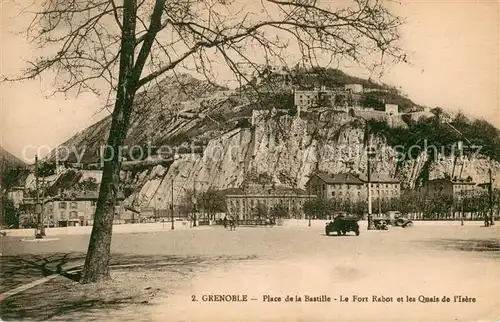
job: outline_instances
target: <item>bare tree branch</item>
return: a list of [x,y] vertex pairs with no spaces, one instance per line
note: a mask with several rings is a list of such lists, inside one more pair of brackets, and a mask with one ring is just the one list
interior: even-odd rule
[[[254,91],[257,102],[265,102],[278,88],[277,84],[255,84],[252,78],[269,75],[269,66],[280,62],[289,71],[289,63],[314,67],[341,61],[346,59],[374,70],[389,61],[403,61],[407,58],[399,47],[401,19],[391,14],[384,6],[383,0],[354,0],[343,6],[334,1],[304,0],[272,0],[250,1],[216,0],[89,0],[43,0],[26,30],[27,38],[41,49],[41,55],[29,63],[21,75],[4,78],[9,81],[18,81],[40,77],[51,69],[56,75],[53,94],[60,93],[90,91],[107,99],[105,109],[114,104],[107,144],[118,152],[123,146],[132,119],[142,112],[135,106],[171,99],[170,105],[177,97],[164,97],[161,87],[173,82],[181,84],[180,92],[171,96],[188,97],[201,96],[206,88],[219,88],[217,74],[221,64],[240,81],[239,91]],[[104,162],[103,176],[82,281],[91,282],[109,277],[108,269],[114,205],[116,201],[121,162],[117,152]],[[209,83],[197,91],[184,82],[184,71],[196,72]],[[216,107],[206,106],[203,111],[211,111]],[[176,118],[172,110],[168,116]]]

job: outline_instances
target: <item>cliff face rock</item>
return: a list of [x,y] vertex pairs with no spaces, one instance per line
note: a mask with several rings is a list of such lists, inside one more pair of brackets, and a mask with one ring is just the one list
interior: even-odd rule
[[[304,188],[309,176],[315,171],[323,171],[332,173],[349,172],[367,174],[367,146],[374,147],[377,156],[372,163],[372,171],[396,177],[401,180],[403,189],[411,189],[420,184],[423,179],[441,178],[446,175],[464,178],[470,177],[477,183],[488,182],[488,160],[480,156],[470,159],[456,160],[439,153],[435,160],[428,160],[423,152],[415,158],[400,155],[398,149],[387,144],[388,138],[367,133],[366,121],[371,118],[381,118],[391,128],[400,127],[405,129],[406,124],[400,116],[389,117],[382,112],[360,112],[348,113],[324,109],[313,112],[303,112],[300,116],[291,116],[275,110],[268,112],[260,111],[252,127],[248,125],[253,108],[249,97],[209,85],[185,76],[180,85],[178,80],[165,80],[165,86],[161,91],[138,94],[125,145],[145,148],[167,146],[172,152],[167,161],[138,166],[124,164],[121,179],[129,194],[126,201],[130,206],[168,208],[169,203],[179,204],[187,190],[205,190],[210,187],[221,189],[240,186],[245,179],[261,175],[272,178],[275,183],[297,188]],[[71,159],[70,162],[99,163],[100,147],[106,142],[111,119],[108,117],[85,130],[63,144],[66,154],[68,150],[81,156],[80,160]],[[55,150],[48,159],[52,161],[65,158]],[[500,165],[493,161],[492,166],[494,177],[499,173]],[[179,146],[189,151],[179,152]]]
[[[309,121],[297,117],[283,116],[259,123],[253,129],[236,129],[209,141],[203,155],[188,154],[182,155],[167,168],[159,165],[135,174],[124,172],[123,181],[134,189],[126,202],[138,207],[144,206],[168,208],[173,196],[174,204],[178,204],[187,189],[201,191],[210,187],[221,189],[239,186],[245,178],[257,174],[263,174],[273,179],[276,183],[299,188],[304,188],[310,174],[314,171],[367,173],[367,158],[366,153],[368,138],[360,121],[345,114],[338,116],[326,112]],[[395,149],[386,145],[384,138],[372,137],[372,145],[376,148],[377,156],[373,161],[373,171],[392,175],[400,179],[404,188],[414,188],[427,170],[429,179],[444,177],[445,173],[452,176],[454,159],[439,155],[438,160],[426,161],[425,154],[421,153],[415,160],[407,158],[398,163],[398,155]],[[455,176],[459,176],[462,169],[461,178],[472,177],[476,183],[488,182],[488,160],[480,156],[476,159],[464,159],[462,167],[460,159],[455,164]],[[500,173],[500,164],[492,161],[493,175]]]
[[15,156],[0,146],[0,172],[5,170],[9,168],[16,168],[18,167],[25,168],[27,167],[26,163]]
[[[181,75],[172,79],[166,78],[158,87],[162,90],[157,89],[147,92],[137,93],[135,100],[135,108],[132,113],[129,128],[122,153],[126,160],[136,159],[132,153],[134,149],[138,152],[141,147],[144,151],[149,147],[153,149],[167,146],[164,152],[174,151],[183,144],[189,143],[194,138],[205,141],[216,137],[233,126],[233,122],[227,122],[226,127],[219,126],[217,121],[206,117],[207,114],[216,113],[218,109],[228,111],[236,115],[245,104],[241,104],[239,96],[233,94],[225,88],[216,86],[196,79],[188,75]],[[50,162],[63,161],[68,161],[72,163],[100,163],[101,151],[106,143],[111,123],[111,115],[75,135],[52,152],[47,158]]]

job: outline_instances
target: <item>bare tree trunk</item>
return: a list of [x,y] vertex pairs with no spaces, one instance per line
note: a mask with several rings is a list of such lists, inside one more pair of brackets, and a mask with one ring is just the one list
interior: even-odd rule
[[91,283],[109,279],[109,266],[114,209],[119,190],[119,177],[121,166],[121,152],[127,132],[137,85],[138,76],[134,74],[135,21],[136,17],[136,0],[124,0],[124,7],[123,26],[120,59],[120,69],[119,82],[111,126],[104,155],[104,166],[98,201],[96,207],[93,227],[81,280],[80,283]]

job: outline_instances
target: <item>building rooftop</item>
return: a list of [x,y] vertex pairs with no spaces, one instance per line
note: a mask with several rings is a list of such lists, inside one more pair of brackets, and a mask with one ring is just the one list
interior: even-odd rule
[[357,184],[362,185],[364,182],[358,178],[358,177],[351,173],[346,173],[334,174],[332,175],[325,172],[318,172],[313,174],[326,183],[329,184],[343,183],[350,184]]
[[[363,174],[361,175],[356,175],[352,173],[329,174],[325,172],[318,172],[313,174],[315,175],[323,181],[328,184],[358,184],[360,185],[369,182],[367,176]],[[370,180],[374,183],[399,183],[399,180],[391,177],[387,175],[372,174]]]
[[457,184],[461,184],[461,185],[465,184],[470,185],[476,185],[476,183],[474,181],[465,179],[459,179],[461,180],[456,179],[454,180],[446,178],[436,178],[438,179],[434,179],[427,181],[429,182],[427,183],[444,181],[452,183],[453,185]]
[[307,192],[303,189],[288,187],[288,186],[268,184],[246,184],[248,185],[236,188],[230,188],[219,191],[227,196],[228,195],[270,195],[268,196],[277,195],[307,195]]
[[[378,174],[372,174],[370,180],[371,178],[371,182],[376,183],[397,183],[401,182],[396,178],[388,176],[390,175]],[[360,179],[365,182],[368,182],[368,179],[366,175],[362,174],[363,175],[359,175]]]
[[[86,200],[91,201],[95,201],[97,200],[99,196],[99,192],[97,191],[80,191],[76,192],[65,192],[54,197],[50,198],[50,200],[71,201],[84,201]],[[123,192],[118,192],[117,200],[124,200],[125,198]]]

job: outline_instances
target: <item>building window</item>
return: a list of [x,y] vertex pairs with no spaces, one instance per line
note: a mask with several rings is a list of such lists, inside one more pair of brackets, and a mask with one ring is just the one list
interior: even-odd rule
[[73,209],[77,209],[78,207],[78,206],[77,202],[74,202],[74,201],[70,203],[70,208]]
[[77,219],[78,217],[78,213],[75,211],[71,211],[69,215],[70,217],[70,219]]
[[332,191],[331,195],[334,196],[335,196],[335,191]]
[[92,200],[91,202],[91,206],[96,206],[96,201]]
[[66,202],[60,202],[59,205],[59,209],[66,209],[67,205],[66,206]]

